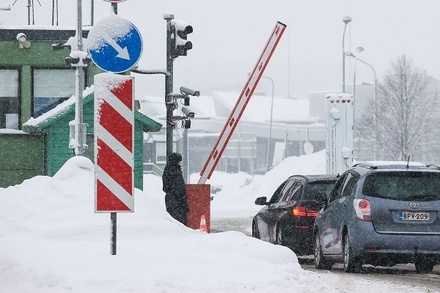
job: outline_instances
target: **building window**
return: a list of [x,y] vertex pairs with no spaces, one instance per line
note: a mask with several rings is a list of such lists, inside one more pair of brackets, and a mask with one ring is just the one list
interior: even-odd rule
[[19,98],[18,94],[19,84],[19,71],[14,69],[0,69],[0,128],[19,129]]
[[32,116],[35,118],[56,107],[57,105],[71,97],[75,92],[75,69],[34,69],[33,74],[33,88],[34,92],[33,107],[33,111]]
[[[156,157],[156,164],[165,164],[167,163],[166,146],[166,142],[157,142],[155,143],[156,151],[155,149]],[[173,142],[173,150],[177,149],[176,148],[176,143]]]
[[166,164],[166,143],[162,142],[157,142],[156,145],[156,163],[161,164]]

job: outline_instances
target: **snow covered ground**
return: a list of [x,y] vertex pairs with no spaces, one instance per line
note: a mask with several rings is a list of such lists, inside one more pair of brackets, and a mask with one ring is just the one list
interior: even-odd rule
[[[372,282],[358,275],[339,276],[331,272],[312,272],[301,269],[295,254],[287,248],[266,243],[247,236],[239,232],[227,232],[207,234],[187,228],[171,218],[164,209],[160,178],[146,174],[145,191],[135,191],[135,212],[128,214],[118,213],[118,231],[117,256],[110,255],[110,214],[94,212],[94,178],[92,162],[82,157],[74,157],[53,177],[37,176],[18,185],[0,189],[0,292],[67,292],[94,293],[107,292],[190,293],[305,292],[385,292],[389,293],[428,292],[423,290],[384,282]],[[256,196],[269,195],[289,175],[296,173],[323,173],[325,164],[324,153],[320,152],[309,156],[288,158],[265,176],[250,176],[242,173],[236,174],[214,173],[209,184],[223,186],[212,203],[212,217],[251,216],[260,208],[252,203]],[[191,181],[197,182],[197,174],[193,174]]]

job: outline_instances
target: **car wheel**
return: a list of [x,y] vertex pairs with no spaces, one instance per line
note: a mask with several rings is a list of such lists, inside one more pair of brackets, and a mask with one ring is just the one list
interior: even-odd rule
[[360,272],[361,270],[361,263],[356,260],[353,255],[352,250],[349,239],[349,236],[347,232],[344,237],[343,250],[343,267],[345,272]]
[[259,239],[260,239],[260,237],[257,224],[255,220],[254,220],[252,224],[252,237]]
[[332,267],[333,263],[325,258],[322,252],[322,248],[320,243],[319,234],[320,233],[316,233],[315,237],[314,246],[314,264],[316,269],[321,269],[330,270]]
[[422,274],[428,273],[432,272],[434,266],[434,262],[432,260],[427,257],[421,256],[416,256],[415,261],[415,268],[417,273]]

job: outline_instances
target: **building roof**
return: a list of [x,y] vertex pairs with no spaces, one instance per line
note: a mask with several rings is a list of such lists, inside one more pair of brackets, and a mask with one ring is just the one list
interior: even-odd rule
[[[211,118],[225,118],[229,117],[239,97],[239,92],[227,92],[215,91],[212,96],[207,96],[191,97],[190,107],[196,114],[196,118],[208,119]],[[272,121],[275,123],[296,124],[303,125],[317,122],[316,117],[310,117],[310,104],[308,99],[297,99],[281,98],[275,96],[273,99],[273,110]],[[270,122],[271,118],[272,97],[260,95],[254,93],[242,115],[241,121],[258,122]],[[140,101],[141,105],[141,111],[151,117],[156,117],[165,118],[165,103],[163,97],[143,96]],[[175,111],[179,114],[179,109]],[[179,100],[178,103],[180,109]]]
[[[3,32],[0,35],[0,41],[16,41],[17,34],[22,33],[26,35],[29,40],[34,41],[65,41],[74,36],[75,36],[76,32],[74,28],[70,27],[36,26],[22,26],[12,27],[0,26],[0,30]],[[90,28],[83,28],[83,37],[86,38],[89,32]]]
[[[306,140],[308,135],[310,140],[321,140],[325,139],[325,125],[318,122],[317,117],[310,116],[310,105],[308,99],[291,99],[274,96],[273,102],[272,129],[270,134],[272,138],[283,140],[287,136],[292,140]],[[202,95],[198,97],[191,97],[189,106],[196,116],[192,119],[191,132],[200,131],[204,133],[214,133],[218,135],[221,132],[237,101],[240,93],[236,92],[224,92],[218,91],[209,96]],[[254,133],[259,137],[267,137],[269,134],[269,127],[271,119],[271,112],[272,96],[254,94],[247,105],[238,126],[238,131],[242,133]],[[166,111],[164,97],[144,96],[140,99],[141,111],[147,115],[159,121],[165,121]],[[176,109],[173,115],[182,115],[180,109]],[[178,108],[182,106],[177,99]],[[321,105],[324,107],[324,100]]]
[[[74,113],[75,107],[75,102],[76,98],[77,97],[73,96],[53,109],[36,118],[30,118],[27,122],[23,124],[23,130],[27,132],[39,132],[44,129],[63,118],[64,116],[69,114]],[[136,110],[134,118],[138,121],[142,123],[144,132],[156,132],[161,130],[162,125],[149,117]],[[84,100],[83,104],[86,105],[94,101],[94,87],[92,86],[83,91]]]

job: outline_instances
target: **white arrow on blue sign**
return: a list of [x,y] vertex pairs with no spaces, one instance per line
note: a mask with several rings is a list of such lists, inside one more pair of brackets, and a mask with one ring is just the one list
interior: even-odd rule
[[94,63],[100,68],[105,71],[116,73],[120,73],[129,70],[136,65],[140,58],[142,53],[142,38],[137,28],[129,21],[115,15],[113,15],[100,21],[90,30],[87,40],[88,51]]

